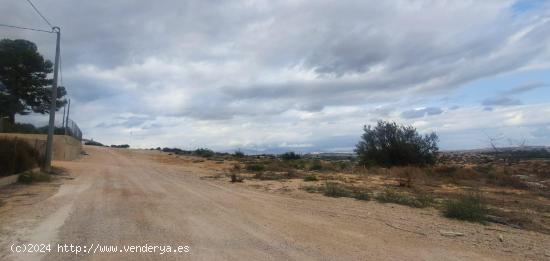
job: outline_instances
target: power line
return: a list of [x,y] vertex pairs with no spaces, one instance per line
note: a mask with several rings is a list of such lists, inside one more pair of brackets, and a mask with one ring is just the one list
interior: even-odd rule
[[51,28],[53,27],[51,23],[47,20],[31,1],[32,0],[27,0],[27,1],[32,7],[36,12],[50,27]]
[[0,26],[4,27],[20,29],[26,30],[30,30],[34,31],[50,33],[55,33],[52,31],[48,31],[40,29],[30,28],[18,26],[4,24],[0,24]]

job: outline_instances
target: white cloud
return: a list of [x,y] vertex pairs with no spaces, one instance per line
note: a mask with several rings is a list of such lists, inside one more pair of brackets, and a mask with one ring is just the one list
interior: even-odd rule
[[[323,138],[331,139],[337,136],[359,137],[361,126],[383,118],[413,124],[424,131],[454,132],[484,128],[524,126],[548,122],[539,111],[548,111],[548,104],[524,104],[510,98],[488,99],[486,105],[510,105],[485,111],[480,107],[461,104],[452,111],[432,102],[442,95],[450,95],[466,83],[502,74],[548,67],[550,32],[550,4],[541,4],[538,9],[520,12],[514,9],[514,1],[248,1],[169,1],[164,3],[121,1],[112,2],[88,1],[76,5],[69,0],[57,0],[43,9],[63,27],[63,54],[65,82],[74,101],[74,118],[82,127],[86,136],[113,143],[126,139],[139,146],[206,146],[221,149],[299,145],[315,149]],[[25,23],[16,13],[26,13],[26,7],[12,4],[0,11],[0,16],[18,24]],[[51,57],[52,41],[45,37],[29,38],[38,42],[42,52]],[[12,33],[8,37],[29,36]]]

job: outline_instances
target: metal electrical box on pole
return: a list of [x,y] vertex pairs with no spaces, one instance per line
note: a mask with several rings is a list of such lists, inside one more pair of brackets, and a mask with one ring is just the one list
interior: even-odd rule
[[56,42],[56,48],[54,68],[53,83],[52,82],[51,100],[49,114],[49,126],[46,147],[45,160],[43,168],[44,171],[49,172],[51,171],[52,152],[53,148],[53,143],[55,124],[55,117],[57,105],[57,82],[59,65],[60,49],[60,27],[53,27],[52,30],[56,33],[57,37]]

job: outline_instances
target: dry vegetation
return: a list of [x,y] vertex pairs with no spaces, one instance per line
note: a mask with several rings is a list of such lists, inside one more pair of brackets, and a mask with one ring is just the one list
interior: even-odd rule
[[[306,158],[286,160],[272,156],[237,156],[226,154],[219,154],[208,158],[203,157],[170,155],[170,157],[157,157],[159,161],[170,164],[188,163],[199,164],[198,168],[212,168],[218,174],[204,178],[226,179],[232,182],[242,182],[256,188],[287,193],[298,193],[302,191],[320,194],[331,197],[347,197],[362,200],[375,200],[381,203],[401,204],[416,208],[432,207],[441,211],[443,216],[482,223],[498,223],[512,227],[550,234],[550,159],[522,159],[512,163],[504,164],[497,159],[489,157],[479,162],[469,159],[469,155],[442,157],[437,165],[430,167],[363,168],[350,159],[332,159]],[[484,158],[478,155],[474,159]]]

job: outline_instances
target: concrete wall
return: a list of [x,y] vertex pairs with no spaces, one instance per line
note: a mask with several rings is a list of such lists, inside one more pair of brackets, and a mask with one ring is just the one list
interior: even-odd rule
[[[62,135],[54,135],[53,152],[53,160],[72,160],[76,159],[80,156],[82,149],[82,143],[76,139],[70,136]],[[7,133],[0,133],[0,138],[6,137],[7,138],[17,138],[21,139],[25,141],[35,148],[43,157],[45,153],[47,136],[48,135],[42,134],[29,134]]]

